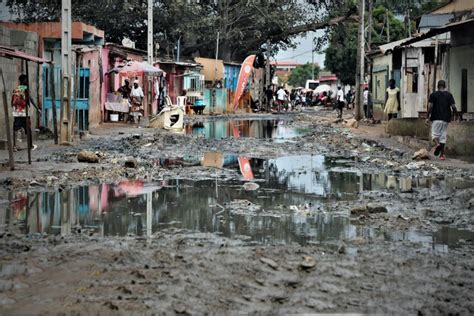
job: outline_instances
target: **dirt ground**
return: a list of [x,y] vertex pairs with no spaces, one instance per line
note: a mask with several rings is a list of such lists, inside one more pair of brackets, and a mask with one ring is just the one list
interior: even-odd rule
[[[428,188],[418,187],[404,191],[374,190],[361,192],[354,200],[336,200],[324,204],[324,213],[338,211],[364,227],[377,229],[388,233],[396,231],[403,235],[413,231],[434,234],[445,229],[462,230],[466,234],[452,242],[450,234],[444,244],[427,246],[418,239],[369,236],[346,240],[308,243],[268,244],[177,228],[163,228],[150,236],[102,237],[79,230],[68,236],[56,236],[38,233],[24,235],[0,228],[0,314],[66,314],[166,313],[173,314],[230,313],[321,313],[421,314],[473,314],[474,306],[471,293],[474,288],[474,165],[450,157],[444,163],[433,159],[422,161],[411,160],[415,151],[386,136],[381,126],[362,125],[355,130],[334,122],[335,114],[330,111],[308,111],[278,115],[255,114],[227,117],[187,117],[187,123],[223,119],[281,119],[304,133],[288,141],[257,138],[240,138],[210,139],[197,135],[180,134],[125,125],[104,124],[70,147],[55,146],[51,140],[35,141],[40,146],[33,153],[33,164],[27,166],[25,149],[17,154],[18,170],[11,172],[6,166],[6,152],[1,152],[0,192],[59,190],[86,184],[111,183],[124,179],[140,179],[150,182],[171,178],[195,180],[216,178],[242,181],[239,170],[203,167],[199,162],[204,152],[215,151],[264,159],[295,155],[319,154],[328,157],[352,159],[354,167],[364,173],[383,173],[394,177],[429,178],[439,185]],[[97,153],[100,161],[94,164],[77,162],[77,155],[82,149]],[[0,198],[0,209],[6,210],[10,202]],[[133,160],[136,165],[131,169],[124,164]]]

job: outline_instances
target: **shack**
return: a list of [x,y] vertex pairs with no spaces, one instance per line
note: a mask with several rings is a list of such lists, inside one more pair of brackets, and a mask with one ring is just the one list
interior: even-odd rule
[[[104,44],[104,31],[98,29],[93,26],[80,22],[73,22],[72,27],[73,63],[72,61],[73,75],[73,88],[75,80],[79,82],[78,93],[74,93],[72,102],[76,104],[76,123],[79,129],[87,130],[90,125],[98,125],[101,121],[101,104],[100,93],[96,93],[101,87],[100,47]],[[37,33],[37,44],[34,55],[56,62],[54,66],[56,105],[58,112],[60,108],[60,76],[61,66],[59,62],[61,58],[60,50],[61,46],[61,22],[53,22],[17,23],[11,22],[0,22],[1,25],[12,30]],[[43,107],[40,124],[52,130],[52,105],[51,90],[49,86],[51,71],[48,67],[44,66],[38,70],[41,74],[41,82],[38,91],[39,104]],[[75,72],[79,72],[77,77]]]

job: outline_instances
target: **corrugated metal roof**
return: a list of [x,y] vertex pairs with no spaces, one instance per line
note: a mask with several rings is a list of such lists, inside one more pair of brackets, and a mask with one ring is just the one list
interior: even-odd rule
[[38,63],[51,63],[48,60],[34,56],[28,54],[11,48],[6,46],[0,46],[0,55],[1,57],[12,58],[17,58]]
[[412,45],[429,38],[436,36],[437,34],[441,34],[459,29],[464,28],[474,27],[474,18],[471,19],[457,22],[448,24],[442,27],[432,29],[426,33],[420,35],[416,37],[408,39],[406,42],[402,43],[402,45]]
[[447,13],[443,14],[431,14],[423,15],[421,18],[419,26],[420,29],[425,28],[429,28],[440,27],[445,25],[449,23],[450,19],[451,19],[455,16],[454,15],[450,13]]

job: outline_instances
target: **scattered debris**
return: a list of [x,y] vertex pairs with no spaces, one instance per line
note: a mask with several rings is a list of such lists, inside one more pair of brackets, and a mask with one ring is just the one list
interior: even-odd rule
[[258,189],[259,189],[260,186],[256,183],[252,182],[246,182],[243,186],[246,191],[254,191]]
[[266,264],[270,267],[275,270],[277,270],[279,266],[278,263],[277,263],[273,260],[268,258],[262,257],[261,256],[260,261],[265,264]]
[[385,206],[373,203],[368,203],[367,205],[367,209],[368,213],[372,214],[379,213],[387,213],[388,211],[386,207]]
[[93,152],[84,150],[83,150],[79,152],[77,156],[77,160],[80,162],[94,163],[98,163],[99,162],[99,158],[97,154]]
[[304,255],[303,260],[300,264],[300,267],[305,270],[313,269],[316,265],[316,262],[314,258],[310,256],[305,256]]
[[412,157],[413,160],[429,160],[430,158],[430,153],[424,148],[423,148],[414,153],[414,155]]
[[350,119],[346,121],[345,120],[344,127],[351,128],[358,128],[359,126],[359,122],[355,119]]

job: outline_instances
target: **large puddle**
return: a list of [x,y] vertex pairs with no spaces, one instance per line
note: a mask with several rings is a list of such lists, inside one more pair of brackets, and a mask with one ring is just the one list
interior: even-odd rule
[[283,120],[211,120],[213,121],[199,122],[186,125],[185,129],[187,134],[201,135],[210,139],[220,139],[233,137],[236,138],[242,137],[263,138],[269,138],[279,140],[290,139],[305,133],[305,130],[292,127],[290,122]]
[[300,243],[348,240],[359,238],[384,238],[390,240],[407,240],[421,243],[428,247],[446,250],[448,246],[454,245],[461,239],[474,241],[474,233],[446,228],[439,232],[427,235],[416,232],[384,232],[354,224],[345,213],[325,212],[325,205],[334,201],[351,201],[364,191],[408,191],[415,188],[427,188],[434,189],[447,185],[444,181],[428,178],[399,178],[382,174],[364,174],[353,167],[353,161],[315,155],[284,157],[270,160],[250,159],[217,153],[206,153],[202,161],[204,165],[240,169],[245,177],[250,177],[255,181],[249,182],[241,180],[223,181],[216,179],[196,181],[174,179],[148,184],[137,180],[108,184],[85,186],[59,192],[29,192],[3,193],[0,202],[0,229],[24,234],[29,233],[68,234],[80,229],[104,236],[150,235],[166,228],[184,228],[196,231],[215,233],[233,238],[239,238],[265,243]]

